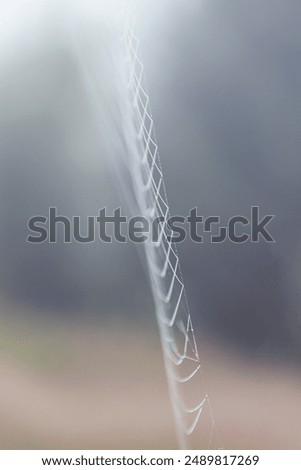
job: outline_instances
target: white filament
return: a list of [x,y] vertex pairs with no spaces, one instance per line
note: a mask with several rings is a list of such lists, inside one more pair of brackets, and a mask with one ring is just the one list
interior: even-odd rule
[[[133,31],[133,15],[128,3],[124,23],[124,38],[126,57],[127,93],[130,105],[129,117],[131,129],[126,140],[128,144],[127,164],[130,169],[133,191],[140,214],[148,218],[151,222],[158,217],[162,217],[163,221],[157,243],[150,241],[145,244],[145,253],[160,332],[171,398],[176,421],[180,447],[188,447],[187,436],[191,436],[196,430],[205,407],[208,407],[211,423],[210,440],[213,436],[215,424],[208,396],[202,384],[203,391],[199,390],[199,399],[195,400],[191,396],[189,386],[191,381],[202,374],[201,365],[191,318],[189,311],[176,248],[169,238],[173,235],[167,224],[170,214],[160,161],[149,97],[144,84],[144,68],[138,54],[139,42]],[[128,121],[126,128],[130,129]],[[196,382],[200,386],[201,382]]]

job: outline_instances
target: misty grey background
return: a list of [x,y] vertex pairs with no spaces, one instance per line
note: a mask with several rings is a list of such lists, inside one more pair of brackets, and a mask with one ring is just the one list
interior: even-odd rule
[[[301,267],[300,232],[300,130],[301,114],[300,85],[301,5],[299,1],[259,0],[248,1],[234,0],[177,1],[152,2],[140,15],[137,30],[141,46],[172,214],[187,215],[190,208],[197,206],[201,215],[220,215],[224,220],[233,215],[249,215],[251,205],[259,205],[262,214],[276,214],[270,230],[278,243],[271,245],[265,243],[236,245],[229,242],[219,246],[199,245],[186,241],[179,248],[192,316],[198,328],[253,357],[269,356],[275,359],[300,360],[300,285]],[[146,278],[134,245],[96,243],[92,245],[27,245],[27,219],[34,215],[47,215],[49,206],[56,206],[63,215],[94,215],[105,205],[109,210],[122,205],[126,209],[110,164],[111,156],[105,144],[106,132],[99,126],[83,82],[80,67],[66,39],[63,25],[54,13],[50,20],[46,17],[41,28],[28,28],[25,42],[17,41],[13,52],[1,62],[0,117],[0,218],[0,280],[2,299],[16,304],[20,313],[23,305],[41,317],[50,315],[80,320],[99,317],[100,322],[122,318],[138,318],[152,310],[152,302]],[[104,51],[109,50],[104,39]]]
[[254,244],[234,245],[230,242],[218,246],[186,244],[179,247],[189,297],[195,319],[217,335],[222,335],[227,343],[238,345],[253,355],[267,354],[279,360],[279,355],[300,357],[300,180],[301,172],[300,151],[301,137],[300,130],[301,116],[300,83],[301,63],[299,57],[301,38],[298,18],[301,12],[300,1],[233,1],[225,2],[212,0],[187,3],[169,2],[152,18],[157,29],[142,28],[144,57],[168,192],[173,213],[188,213],[188,208],[197,206],[201,215],[221,215],[224,221],[233,214],[249,215],[251,205],[259,205],[262,214],[272,214],[276,216],[270,227],[277,244]]

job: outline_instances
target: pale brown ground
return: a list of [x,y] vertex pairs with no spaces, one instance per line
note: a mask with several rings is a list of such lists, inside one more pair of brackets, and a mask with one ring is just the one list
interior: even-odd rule
[[[7,319],[3,319],[0,337],[0,370],[1,376],[0,399],[0,440],[2,449],[160,449],[177,447],[157,331],[140,328],[136,330],[119,326],[111,327],[107,326],[102,329],[75,325],[55,326],[51,324],[28,329],[14,326]],[[223,447],[235,449],[278,448],[301,449],[301,385],[300,372],[288,366],[270,366],[266,362],[259,366],[239,359],[235,355],[220,349],[211,341],[200,344],[206,379]]]

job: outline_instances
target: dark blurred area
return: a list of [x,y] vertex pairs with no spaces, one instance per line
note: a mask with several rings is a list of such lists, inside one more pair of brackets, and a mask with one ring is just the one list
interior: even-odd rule
[[149,27],[144,31],[143,50],[167,186],[173,213],[187,214],[189,209],[196,206],[202,216],[219,215],[225,223],[233,215],[250,216],[251,206],[258,205],[262,215],[271,214],[276,216],[269,228],[277,242],[273,244],[259,243],[236,245],[229,241],[219,245],[187,243],[179,247],[188,291],[194,317],[204,327],[254,356],[257,352],[300,360],[300,204],[299,187],[301,175],[300,148],[301,96],[299,86],[301,75],[301,63],[298,57],[301,41],[301,36],[298,19],[301,9],[300,2],[264,1],[241,2],[235,0],[228,2],[214,1],[191,2],[190,7],[180,2],[162,2],[160,11],[153,15],[156,33]]

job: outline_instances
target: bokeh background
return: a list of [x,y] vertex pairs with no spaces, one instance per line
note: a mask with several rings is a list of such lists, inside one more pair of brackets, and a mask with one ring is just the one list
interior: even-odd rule
[[[103,206],[109,213],[118,206],[128,211],[116,172],[116,151],[110,131],[111,116],[106,117],[115,83],[111,66],[115,54],[113,9],[109,0],[64,3],[64,8],[57,2],[15,0],[9,4],[1,0],[0,69],[0,400],[0,448],[5,449],[123,449],[173,448],[177,446],[151,292],[135,247],[131,244],[64,244],[61,238],[57,244],[28,245],[27,220],[34,215],[47,215],[49,206],[56,206],[62,215],[96,215]],[[275,214],[270,229],[277,243],[200,245],[187,240],[178,247],[189,301],[214,414],[223,447],[239,449],[299,449],[301,433],[301,291],[300,198],[301,96],[300,27],[301,5],[299,0],[189,0],[146,0],[138,4],[136,31],[141,40],[141,54],[143,58],[172,215],[186,215],[194,206],[202,216],[220,215],[224,221],[237,214],[249,217],[251,205],[259,205],[262,214]],[[101,100],[95,107],[83,67],[95,59]],[[86,33],[92,28],[93,42]]]

